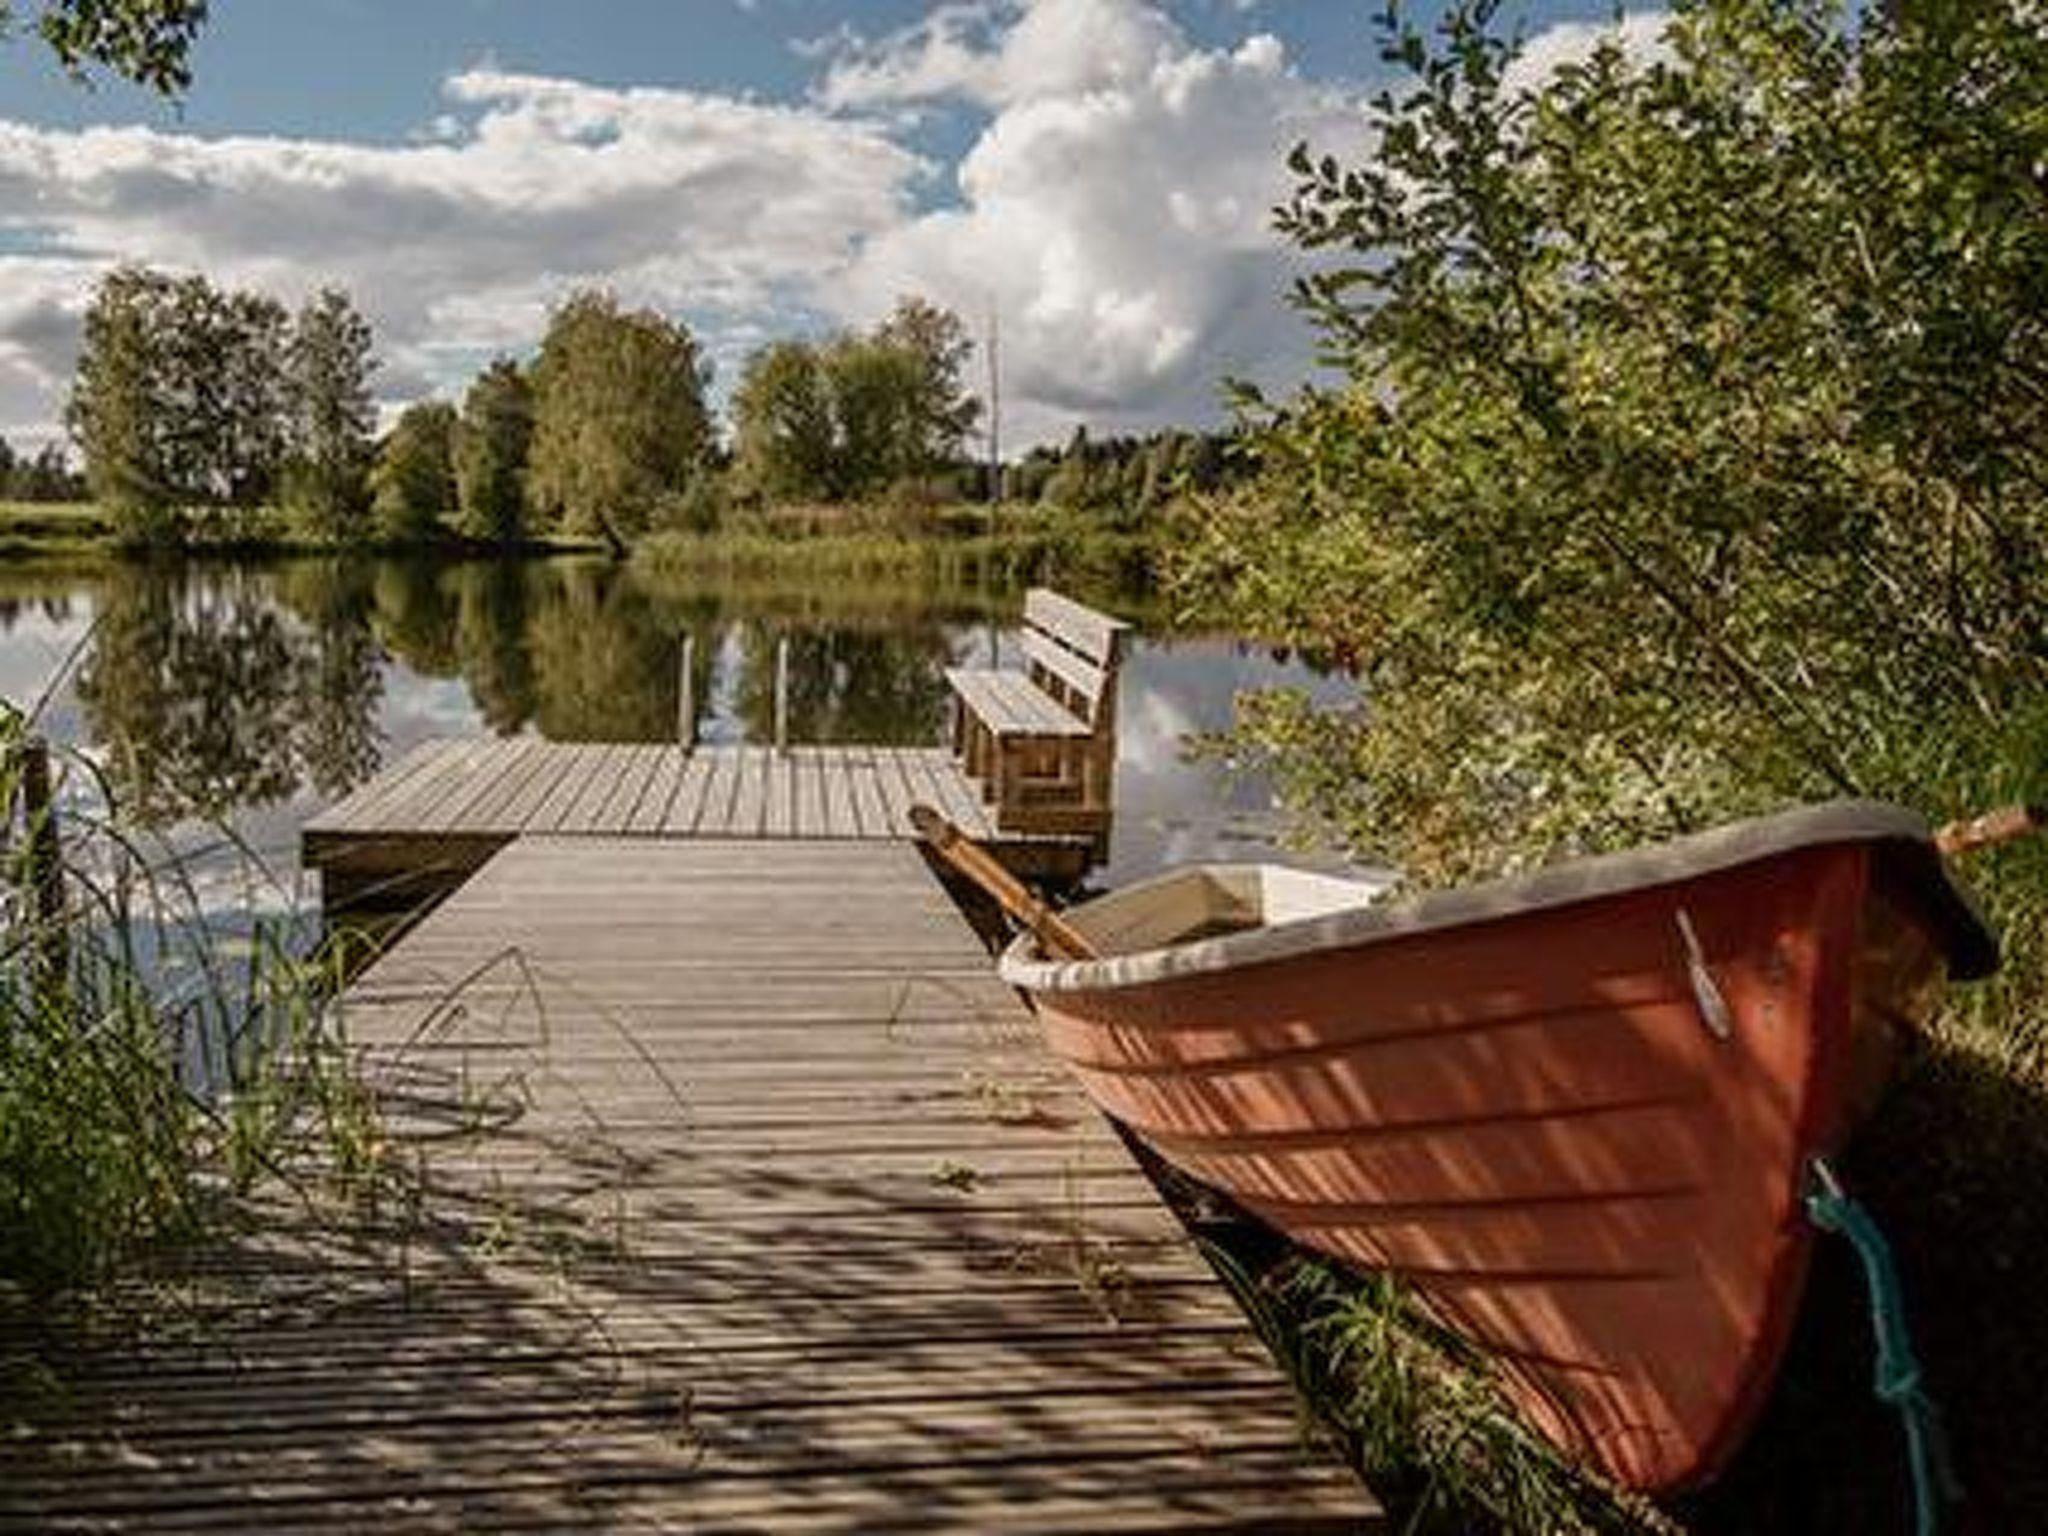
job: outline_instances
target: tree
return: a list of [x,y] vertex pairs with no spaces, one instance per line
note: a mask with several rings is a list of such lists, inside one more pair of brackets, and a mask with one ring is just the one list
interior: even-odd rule
[[554,313],[532,373],[534,426],[527,492],[533,504],[556,515],[570,533],[631,532],[644,527],[662,496],[682,490],[712,442],[710,423],[703,399],[707,371],[688,327],[649,311],[624,311],[610,294],[579,293]]
[[288,354],[290,421],[286,490],[287,504],[308,517],[316,531],[335,539],[359,535],[375,416],[368,383],[375,366],[371,329],[342,291],[327,288],[303,305],[293,329]]
[[150,537],[167,535],[179,509],[256,505],[271,493],[285,436],[285,312],[273,299],[246,293],[223,293],[198,275],[180,277],[130,265],[104,276],[89,308],[67,424],[86,455],[89,480],[127,534]]
[[981,406],[961,387],[960,376],[971,347],[959,318],[921,299],[907,298],[870,334],[843,333],[821,344],[787,341],[774,344],[750,358],[734,401],[738,459],[743,480],[758,493],[775,498],[857,499],[901,487],[928,488],[934,476],[953,467]]
[[[1300,295],[1347,383],[1262,410],[1264,479],[1211,505],[1202,542],[1180,573],[1180,600],[1356,672],[1365,708],[1322,712],[1296,697],[1264,700],[1237,745],[1265,752],[1295,796],[1355,846],[1434,884],[1700,827],[1740,813],[1851,791],[1914,804],[1936,821],[1990,804],[2048,798],[2048,592],[2048,32],[2026,7],[1684,0],[1647,64],[1611,45],[1524,91],[1485,6],[1454,7],[1436,37],[1396,29],[1387,52],[1412,73],[1376,109],[1369,164],[1299,153],[1284,227],[1320,261]],[[1850,1176],[1886,1215],[1976,1525],[2021,1526],[2048,1504],[2038,1386],[2048,1358],[2033,1291],[2048,1251],[2037,1189],[2048,1160],[2041,1080],[2048,1063],[2048,849],[2035,843],[1973,862],[1968,872],[2006,944],[2005,980],[1963,993],[1902,1054],[1902,1080],[1848,1150]],[[1871,1440],[1851,1414],[1817,1413],[1848,1383],[1790,1383],[1757,1446],[1768,1503],[1702,1529],[1865,1529],[1896,1519],[1896,1482],[1863,1475]],[[1808,1363],[1868,1348],[1831,1327],[1861,1302],[1838,1290],[1801,1320]],[[1972,1198],[1976,1169],[1998,1170],[1993,1198]]]
[[871,338],[846,334],[827,347],[821,356],[821,367],[831,401],[834,429],[833,455],[835,488],[842,498],[873,496],[913,477],[913,467],[925,462],[917,445],[913,412],[921,381],[921,359],[906,349]]
[[736,469],[742,481],[757,493],[776,501],[831,500],[838,494],[837,444],[832,400],[818,350],[806,341],[780,341],[759,350],[748,359],[733,395]]
[[476,379],[466,395],[453,455],[460,512],[457,529],[467,539],[501,544],[519,541],[527,536],[527,499],[525,487],[534,420],[532,389],[523,371],[512,360],[497,359]]
[[212,406],[203,430],[207,448],[204,475],[213,498],[242,509],[260,506],[273,497],[286,450],[290,400],[287,373],[292,322],[284,306],[269,296],[243,292],[214,295],[195,361],[206,372]]
[[965,389],[962,375],[974,348],[965,325],[956,314],[916,296],[904,296],[874,333],[874,342],[911,360],[902,415],[898,473],[919,480],[949,466],[959,455],[982,410],[981,403]]
[[[190,85],[189,52],[207,16],[207,0],[43,0],[36,19],[36,32],[73,78],[84,79],[88,66],[98,65],[127,80],[167,95],[179,93]],[[8,0],[0,0],[0,35],[4,35],[13,21],[14,7]]]
[[92,493],[107,509],[121,538],[158,541],[172,532],[177,491],[173,455],[175,433],[165,401],[163,329],[155,315],[165,300],[165,279],[140,267],[125,266],[108,273],[98,285],[86,314],[74,388],[67,407],[67,426],[84,451]]
[[457,500],[453,449],[459,420],[455,409],[445,402],[427,401],[407,407],[382,445],[371,473],[373,509],[381,537],[399,542],[430,539],[440,531],[443,518],[454,512]]
[[1424,875],[1460,875],[1556,849],[1640,839],[1785,799],[1854,790],[1906,799],[1939,814],[2043,784],[2011,744],[2048,728],[2048,289],[2048,222],[2039,218],[2048,36],[2008,15],[1895,6],[1849,22],[1806,0],[1692,0],[1670,23],[1671,62],[1640,66],[1610,45],[1529,95],[1514,88],[1486,7],[1453,11],[1439,46],[1402,31],[1389,48],[1417,71],[1413,89],[1382,100],[1378,160],[1358,168],[1300,153],[1285,229],[1333,260],[1300,294],[1352,384],[1278,413],[1265,488],[1220,510],[1196,583],[1257,628],[1365,670],[1371,727],[1275,717],[1276,740],[1315,741],[1330,812]]

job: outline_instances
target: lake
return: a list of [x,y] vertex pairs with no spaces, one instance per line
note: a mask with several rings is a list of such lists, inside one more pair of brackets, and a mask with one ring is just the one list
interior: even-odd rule
[[[22,565],[0,574],[0,693],[24,709],[42,699],[42,730],[98,766],[128,818],[178,850],[201,853],[202,903],[213,919],[315,910],[318,894],[296,864],[298,827],[415,743],[433,737],[535,733],[551,741],[675,741],[684,636],[694,638],[696,733],[710,744],[772,740],[776,646],[790,647],[789,732],[792,743],[934,744],[942,739],[947,707],[943,668],[993,657],[1014,666],[1021,593],[872,587],[856,583],[652,585],[629,566],[591,558],[447,561],[416,558],[113,566],[74,574]],[[1101,601],[1138,621],[1138,634],[1122,677],[1115,824],[1102,883],[1117,883],[1190,858],[1247,856],[1267,846],[1276,823],[1265,784],[1186,757],[1190,736],[1228,726],[1239,691],[1300,686],[1335,704],[1350,697],[1350,683],[1228,637],[1171,635],[1145,620],[1143,603]]]

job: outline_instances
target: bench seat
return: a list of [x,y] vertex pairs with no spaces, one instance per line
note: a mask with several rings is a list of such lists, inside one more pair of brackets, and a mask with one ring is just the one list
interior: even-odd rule
[[1105,838],[1110,821],[1115,749],[1116,681],[1128,626],[1045,588],[1027,592],[1019,640],[1024,662],[1023,671],[962,667],[948,669],[945,675],[953,701],[953,747],[967,775],[978,782],[998,831]]
[[1091,727],[1030,683],[1023,674],[991,669],[956,668],[945,671],[946,681],[966,709],[987,729],[999,737],[1034,736],[1085,738],[1091,735]]

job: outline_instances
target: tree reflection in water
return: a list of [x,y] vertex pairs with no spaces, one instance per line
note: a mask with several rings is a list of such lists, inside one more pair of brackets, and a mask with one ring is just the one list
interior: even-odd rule
[[120,566],[108,574],[97,592],[97,622],[79,672],[77,690],[90,740],[101,749],[116,794],[129,816],[149,825],[224,815],[237,806],[266,805],[289,797],[304,783],[337,795],[373,772],[379,753],[377,714],[382,695],[381,654],[367,624],[368,596],[360,584],[342,580],[334,568],[295,573],[292,585],[304,608],[297,613],[281,599],[276,580],[263,571],[229,567],[197,569]]
[[[922,744],[937,740],[956,613],[931,606],[929,594],[884,603],[868,591],[741,592],[711,587],[648,589],[628,566],[597,559],[439,561],[433,560],[306,560],[274,565],[113,566],[96,585],[97,622],[76,680],[86,737],[101,749],[117,792],[132,814],[153,825],[278,803],[304,790],[335,798],[373,774],[383,756],[386,675],[463,680],[482,727],[502,736],[533,728],[550,740],[664,742],[676,739],[682,638],[695,637],[692,696],[700,733],[772,739],[776,642],[790,642],[790,732],[792,741]],[[45,597],[25,591],[1,600],[0,625]]]

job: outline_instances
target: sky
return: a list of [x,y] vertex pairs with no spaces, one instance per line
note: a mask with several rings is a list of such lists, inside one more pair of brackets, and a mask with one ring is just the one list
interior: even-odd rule
[[[999,326],[1005,451],[1068,435],[1216,424],[1226,376],[1285,393],[1311,376],[1314,337],[1286,301],[1302,259],[1271,228],[1296,141],[1353,160],[1370,154],[1364,98],[1383,83],[1368,2],[1321,0],[573,0],[214,0],[188,94],[175,105],[114,82],[82,90],[26,39],[0,42],[0,437],[31,447],[55,433],[92,284],[113,263],[140,261],[297,301],[328,284],[346,288],[376,328],[380,365],[375,390],[388,411],[433,394],[454,400],[491,356],[532,354],[553,304],[593,285],[686,322],[705,347],[720,397],[764,341],[871,324],[908,292],[948,305],[980,336]],[[1516,18],[1540,60],[1580,51],[1611,8],[1602,0],[1530,0]]]

